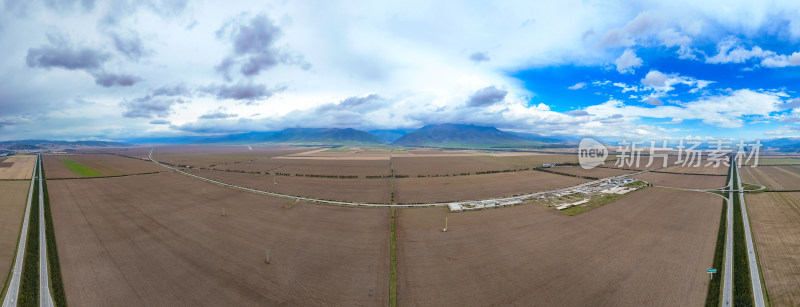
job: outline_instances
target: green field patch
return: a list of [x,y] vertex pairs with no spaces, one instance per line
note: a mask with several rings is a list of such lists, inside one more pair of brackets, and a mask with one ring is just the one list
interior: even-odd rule
[[[800,165],[800,158],[763,158],[759,159],[758,165],[762,165],[766,166],[771,165]],[[754,161],[752,161],[748,164],[753,164]]]
[[95,171],[79,163],[69,159],[60,159],[61,162],[74,173],[80,176],[87,177],[100,177],[101,175]]

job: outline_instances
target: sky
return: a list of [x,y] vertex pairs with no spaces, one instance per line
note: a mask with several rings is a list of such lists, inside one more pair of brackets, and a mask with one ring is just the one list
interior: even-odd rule
[[295,128],[415,129],[429,124],[458,123],[494,126],[504,130],[554,136],[587,136],[635,139],[728,138],[761,139],[800,136],[800,2],[794,1],[479,1],[200,1],[0,0],[0,140],[40,138],[114,140],[133,138],[222,134]]

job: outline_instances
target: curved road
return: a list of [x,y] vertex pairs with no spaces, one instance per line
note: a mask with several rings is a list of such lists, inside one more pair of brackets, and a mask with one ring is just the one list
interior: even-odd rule
[[[293,199],[297,201],[303,201],[345,206],[358,207],[398,208],[445,207],[452,203],[456,203],[460,204],[473,202],[490,201],[500,202],[518,200],[526,200],[544,194],[569,190],[593,184],[598,181],[611,179],[628,177],[647,172],[647,170],[613,177],[609,177],[583,183],[573,186],[552,190],[536,192],[517,196],[487,199],[481,200],[470,200],[442,203],[408,204],[401,205],[395,204],[378,204],[338,201],[327,200],[289,195],[271,192],[240,186],[218,181],[189,173],[159,162],[152,158],[152,149],[148,157],[149,160],[158,165],[182,174],[211,183],[232,188],[265,195]],[[495,206],[498,208],[503,206]]]

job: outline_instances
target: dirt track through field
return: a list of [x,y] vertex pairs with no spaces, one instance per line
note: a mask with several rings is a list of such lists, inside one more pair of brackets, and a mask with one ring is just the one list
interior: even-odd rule
[[[179,305],[240,306],[245,305],[387,305],[389,282],[389,210],[344,208],[300,203],[286,209],[287,200],[272,198],[215,186],[177,174],[163,173],[150,175],[88,180],[62,180],[49,182],[55,228],[68,302],[72,306]],[[265,248],[270,248],[270,264],[264,264]],[[224,207],[228,216],[220,216]]]
[[[459,306],[519,305],[530,306],[640,306],[657,304],[667,306],[701,306],[705,300],[708,278],[705,269],[712,263],[721,207],[720,197],[701,193],[655,188],[649,188],[578,216],[568,217],[543,207],[531,205],[466,213],[448,214],[442,209],[399,209],[398,226],[398,305]],[[449,216],[448,232],[442,232],[445,216]]]

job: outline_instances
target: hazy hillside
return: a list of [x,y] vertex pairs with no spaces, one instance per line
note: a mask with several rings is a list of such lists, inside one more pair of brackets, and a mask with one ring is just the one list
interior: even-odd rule
[[418,146],[433,147],[456,148],[498,148],[521,147],[541,147],[547,145],[542,142],[532,141],[519,136],[504,132],[493,127],[459,124],[442,124],[438,125],[428,125],[397,139],[393,144],[404,146]]

